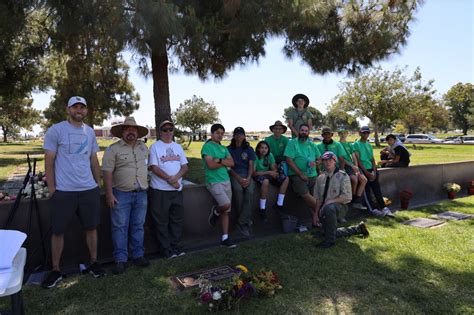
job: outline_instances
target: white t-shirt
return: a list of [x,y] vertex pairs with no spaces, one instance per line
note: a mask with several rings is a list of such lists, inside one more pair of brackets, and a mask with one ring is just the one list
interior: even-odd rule
[[[188,164],[188,162],[181,145],[174,142],[168,143],[159,140],[152,145],[151,144],[148,165],[155,165],[167,174],[174,177],[180,170],[182,165]],[[170,191],[176,190],[181,191],[183,186],[181,177],[179,180],[180,187],[177,189],[171,185],[165,180],[152,173],[151,176],[151,187],[154,189]]]

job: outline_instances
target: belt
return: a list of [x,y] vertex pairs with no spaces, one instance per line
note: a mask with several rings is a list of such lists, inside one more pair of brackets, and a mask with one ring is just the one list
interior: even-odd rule
[[137,192],[135,193],[147,191],[147,189],[143,189],[139,188],[140,189],[135,189],[128,192]]

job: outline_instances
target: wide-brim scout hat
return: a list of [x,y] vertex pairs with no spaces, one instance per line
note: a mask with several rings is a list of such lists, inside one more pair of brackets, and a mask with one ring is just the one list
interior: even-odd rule
[[126,117],[123,123],[122,124],[114,125],[111,129],[110,131],[113,136],[120,138],[122,138],[123,129],[127,126],[132,126],[137,127],[138,131],[138,138],[141,138],[147,135],[149,131],[148,128],[144,127],[145,126],[138,125],[133,117]]
[[294,107],[297,107],[297,103],[296,103],[298,99],[303,99],[305,102],[304,108],[308,107],[309,103],[310,103],[309,99],[306,95],[302,94],[296,94],[292,99],[292,103]]
[[269,126],[270,131],[274,132],[273,131],[273,128],[278,126],[283,128],[283,133],[286,133],[287,129],[287,126],[283,125],[283,123],[281,121],[277,120],[273,125]]

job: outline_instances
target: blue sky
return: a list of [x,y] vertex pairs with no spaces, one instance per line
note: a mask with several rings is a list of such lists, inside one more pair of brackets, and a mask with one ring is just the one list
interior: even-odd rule
[[[229,72],[223,80],[211,80],[203,82],[195,76],[190,76],[180,73],[170,74],[170,94],[172,110],[176,109],[184,100],[196,95],[203,97],[206,101],[214,103],[217,107],[220,119],[228,131],[239,125],[250,131],[266,130],[275,120],[281,120],[284,108],[290,106],[292,96],[297,93],[305,93],[310,99],[311,105],[324,113],[326,108],[338,93],[341,82],[350,79],[340,74],[321,75],[312,73],[309,67],[296,58],[290,61],[282,54],[283,39],[273,39],[268,41],[266,48],[266,56],[256,63],[237,68]],[[451,86],[459,82],[474,82],[474,9],[472,0],[427,0],[417,11],[415,20],[410,25],[411,34],[408,38],[408,44],[401,49],[399,54],[391,56],[379,64],[385,69],[391,70],[397,67],[407,66],[410,73],[419,65],[424,79],[435,79],[434,85],[440,96],[446,92]],[[131,63],[131,80],[141,97],[140,108],[134,115],[139,124],[154,126],[154,107],[151,78],[146,80],[136,72],[136,65]],[[34,106],[39,109],[44,109],[49,102],[50,94],[43,94],[34,96]],[[110,125],[110,121],[105,121],[104,126]]]

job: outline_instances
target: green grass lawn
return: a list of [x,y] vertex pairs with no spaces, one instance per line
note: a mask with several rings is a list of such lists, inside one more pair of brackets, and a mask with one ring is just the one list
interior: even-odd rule
[[[315,247],[320,240],[308,233],[280,235],[242,243],[235,249],[212,248],[192,253],[174,260],[154,260],[149,268],[141,269],[132,266],[121,276],[108,275],[100,280],[87,276],[73,276],[66,279],[56,289],[44,290],[37,286],[24,287],[24,297],[27,314],[102,313],[160,313],[164,314],[205,313],[205,308],[199,305],[193,296],[193,290],[178,292],[170,285],[169,278],[174,275],[227,264],[231,265],[244,264],[252,270],[269,269],[277,273],[284,288],[274,298],[254,299],[239,306],[242,314],[257,314],[368,313],[374,314],[411,313],[440,314],[466,314],[474,312],[474,297],[472,293],[474,286],[474,219],[462,221],[451,221],[435,229],[421,229],[399,224],[405,220],[417,217],[428,217],[432,214],[448,210],[474,214],[474,195],[412,210],[398,212],[396,219],[383,219],[369,218],[367,222],[371,235],[366,239],[355,237],[339,240],[334,248],[323,250]],[[0,309],[8,307],[8,299],[1,298]]]
[[[449,162],[457,162],[461,161],[474,160],[474,145],[442,145],[428,144],[416,145],[416,151],[412,145],[408,143],[407,147],[412,154],[411,159],[411,165],[430,164],[437,164]],[[26,166],[26,153],[30,153],[31,157],[34,157],[38,159],[37,171],[44,170],[44,159],[41,141],[27,143],[10,143],[6,144],[0,143],[0,185],[4,182],[13,171],[19,166]],[[193,142],[186,151],[190,169],[185,178],[191,181],[199,183],[204,183],[204,175],[200,152],[203,142]],[[99,144],[101,151],[97,154],[101,163],[104,149],[115,141],[112,140],[99,140]],[[384,147],[374,148],[374,155],[377,162],[379,159],[379,152]],[[254,148],[258,141],[252,141],[251,144]],[[155,141],[148,141],[147,145],[149,146]],[[228,145],[230,141],[224,141],[223,144]]]

